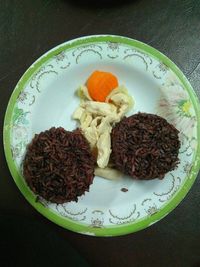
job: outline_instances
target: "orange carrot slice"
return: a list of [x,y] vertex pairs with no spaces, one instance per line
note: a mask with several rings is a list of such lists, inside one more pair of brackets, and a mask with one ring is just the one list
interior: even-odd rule
[[105,102],[106,97],[110,94],[110,92],[118,86],[118,80],[116,76],[111,73],[107,72],[99,71],[94,71],[88,79],[86,85],[88,89],[88,91],[90,95],[93,100],[101,102]]

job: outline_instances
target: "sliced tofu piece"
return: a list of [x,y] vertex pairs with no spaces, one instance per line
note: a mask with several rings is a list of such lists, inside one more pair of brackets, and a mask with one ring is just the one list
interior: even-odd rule
[[123,174],[119,171],[115,169],[109,167],[103,168],[96,167],[95,170],[95,175],[98,176],[111,180],[118,180],[122,178],[123,176]]
[[89,94],[87,87],[85,85],[81,85],[78,89],[77,91],[77,95],[81,98],[79,99],[91,100],[92,100],[92,99]]
[[91,148],[92,148],[96,147],[96,143],[97,143],[99,137],[98,134],[97,129],[93,126],[91,126],[83,130],[84,134],[86,138],[90,144]]
[[97,165],[101,168],[105,168],[108,164],[111,152],[111,139],[109,131],[105,131],[104,133],[100,135],[98,140],[97,143],[97,148],[98,152],[97,159]]
[[81,128],[84,129],[85,129],[89,127],[93,119],[91,115],[92,114],[90,114],[86,112],[84,118],[85,119],[81,121]]
[[79,106],[74,112],[72,115],[72,118],[76,120],[80,120],[82,115],[84,112],[85,111],[84,108],[83,108]]
[[95,115],[100,116],[98,115],[103,116],[108,116],[113,114],[116,113],[116,107],[112,104],[101,102],[91,101],[87,101],[85,104],[85,105],[87,112],[88,112]]

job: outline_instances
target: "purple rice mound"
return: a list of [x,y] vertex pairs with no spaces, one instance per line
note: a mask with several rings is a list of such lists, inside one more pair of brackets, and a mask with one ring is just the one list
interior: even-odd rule
[[111,139],[112,149],[111,160],[114,164],[116,169],[136,179],[146,180],[158,178],[162,179],[166,173],[176,168],[179,161],[178,156],[180,145],[178,134],[179,132],[174,126],[170,124],[163,118],[156,115],[144,113],[138,113],[126,118],[124,118],[112,128]]
[[72,132],[66,130],[61,127],[57,128],[54,127],[50,129],[35,135],[31,143],[28,145],[26,154],[23,163],[23,174],[26,181],[31,190],[37,195],[49,201],[59,204],[71,201],[77,201],[79,196],[83,195],[87,191],[89,191],[89,186],[92,184],[94,176],[95,160],[91,152],[89,144],[79,129]]

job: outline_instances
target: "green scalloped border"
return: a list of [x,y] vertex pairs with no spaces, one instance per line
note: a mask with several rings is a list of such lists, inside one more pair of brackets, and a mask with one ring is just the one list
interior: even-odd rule
[[135,232],[145,228],[160,220],[176,207],[186,195],[190,189],[196,178],[200,167],[200,143],[199,141],[196,154],[194,157],[193,165],[190,176],[186,180],[182,187],[174,197],[160,210],[155,214],[150,217],[146,217],[138,221],[126,224],[114,226],[108,226],[105,228],[94,228],[58,215],[53,211],[45,207],[40,203],[35,201],[35,196],[26,185],[16,167],[12,158],[10,139],[10,134],[11,120],[14,106],[20,91],[21,91],[37,69],[46,62],[61,51],[77,47],[80,45],[103,42],[116,42],[125,44],[143,51],[158,59],[169,67],[181,81],[184,87],[188,92],[197,116],[197,139],[200,140],[200,107],[198,99],[189,82],[181,71],[170,59],[160,52],[152,47],[139,41],[125,37],[112,35],[96,35],[92,36],[86,36],[69,41],[52,49],[39,58],[36,62],[31,65],[21,78],[15,88],[10,98],[5,115],[3,134],[4,150],[9,169],[15,182],[19,189],[30,204],[40,213],[53,222],[65,228],[79,233],[98,236],[117,236]]

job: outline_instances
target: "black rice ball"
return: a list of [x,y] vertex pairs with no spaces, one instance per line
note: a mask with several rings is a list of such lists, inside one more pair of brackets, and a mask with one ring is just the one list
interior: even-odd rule
[[141,179],[145,180],[158,178],[162,179],[166,173],[174,169],[177,165],[179,161],[178,158],[180,143],[178,135],[179,131],[174,126],[170,124],[163,118],[156,115],[144,113],[139,113],[123,119],[113,128],[111,135],[112,150],[111,159],[117,169],[130,176],[137,179]]
[[35,194],[42,197],[48,201],[56,203],[62,203],[70,201],[77,201],[79,196],[83,195],[85,191],[89,191],[89,186],[93,181],[94,175],[95,159],[92,154],[89,144],[79,129],[72,132],[66,130],[62,128],[56,128],[54,127],[50,129],[35,135],[31,143],[28,145],[23,164],[23,174],[28,185]]

